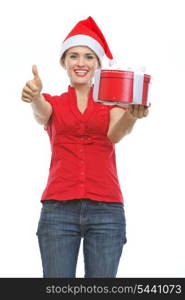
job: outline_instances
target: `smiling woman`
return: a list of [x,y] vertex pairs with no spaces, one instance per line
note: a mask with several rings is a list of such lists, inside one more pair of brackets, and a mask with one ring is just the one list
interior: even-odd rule
[[46,93],[42,93],[42,82],[36,66],[32,67],[34,78],[27,82],[22,92],[22,100],[31,104],[36,120],[43,125],[50,139],[52,153],[47,183],[41,197],[42,207],[37,233],[41,255],[44,277],[56,277],[63,278],[76,276],[77,259],[81,240],[83,236],[84,248],[85,277],[116,277],[123,246],[126,242],[126,226],[124,208],[124,201],[118,178],[114,145],[120,138],[126,134],[136,121],[136,117],[132,111],[123,107],[108,106],[94,101],[93,96],[93,80],[95,72],[102,64],[102,60],[105,55],[111,60],[113,57],[106,41],[101,31],[93,19],[90,17],[85,20],[80,21],[72,30],[64,41],[61,49],[60,63],[67,73],[70,83],[66,92],[58,96],[52,96]]
[[[70,81],[71,85],[75,87],[78,92],[78,96],[83,99],[83,98],[87,98],[88,92],[92,85],[92,80],[94,76],[94,74],[97,68],[100,67],[97,55],[90,48],[83,46],[76,46],[78,47],[73,47],[67,50],[64,54],[61,59],[61,63],[64,68],[65,68],[70,79]],[[85,88],[86,86],[86,93],[84,96]]]

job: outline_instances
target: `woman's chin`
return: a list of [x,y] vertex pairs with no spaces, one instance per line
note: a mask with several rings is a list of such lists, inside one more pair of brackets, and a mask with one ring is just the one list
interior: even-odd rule
[[77,79],[79,80],[72,80],[72,84],[75,85],[89,85],[90,83],[90,81],[82,79]]

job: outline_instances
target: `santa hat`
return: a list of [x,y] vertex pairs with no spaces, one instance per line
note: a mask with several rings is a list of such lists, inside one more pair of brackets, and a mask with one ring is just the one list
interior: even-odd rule
[[63,42],[62,47],[60,54],[61,59],[63,55],[66,50],[72,47],[77,46],[86,46],[93,50],[99,58],[100,62],[101,63],[104,56],[105,54],[113,63],[113,57],[105,38],[103,34],[100,29],[95,22],[92,17],[88,17],[88,18],[77,23],[75,26],[67,36]]

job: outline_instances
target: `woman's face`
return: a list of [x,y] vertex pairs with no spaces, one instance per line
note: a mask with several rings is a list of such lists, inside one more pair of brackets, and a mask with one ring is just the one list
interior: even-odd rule
[[95,70],[100,67],[98,59],[94,51],[92,51],[89,47],[83,46],[75,46],[77,47],[72,47],[66,51],[66,53],[64,59],[62,60],[62,64],[66,70],[69,77],[72,85],[91,85],[92,79],[94,76]]

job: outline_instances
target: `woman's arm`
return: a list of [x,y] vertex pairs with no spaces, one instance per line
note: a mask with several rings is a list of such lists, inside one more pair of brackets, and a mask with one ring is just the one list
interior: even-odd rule
[[33,110],[34,116],[38,123],[44,125],[46,125],[48,122],[52,113],[52,107],[50,103],[46,101],[42,95],[39,95],[38,97],[31,102],[31,106]]
[[118,143],[123,137],[131,132],[137,119],[140,118],[145,117],[147,116],[149,112],[148,107],[147,107],[143,105],[130,104],[127,110],[126,111],[122,111],[122,109],[116,108],[111,110],[110,115],[110,122],[108,131],[107,136],[111,141],[113,143]]

